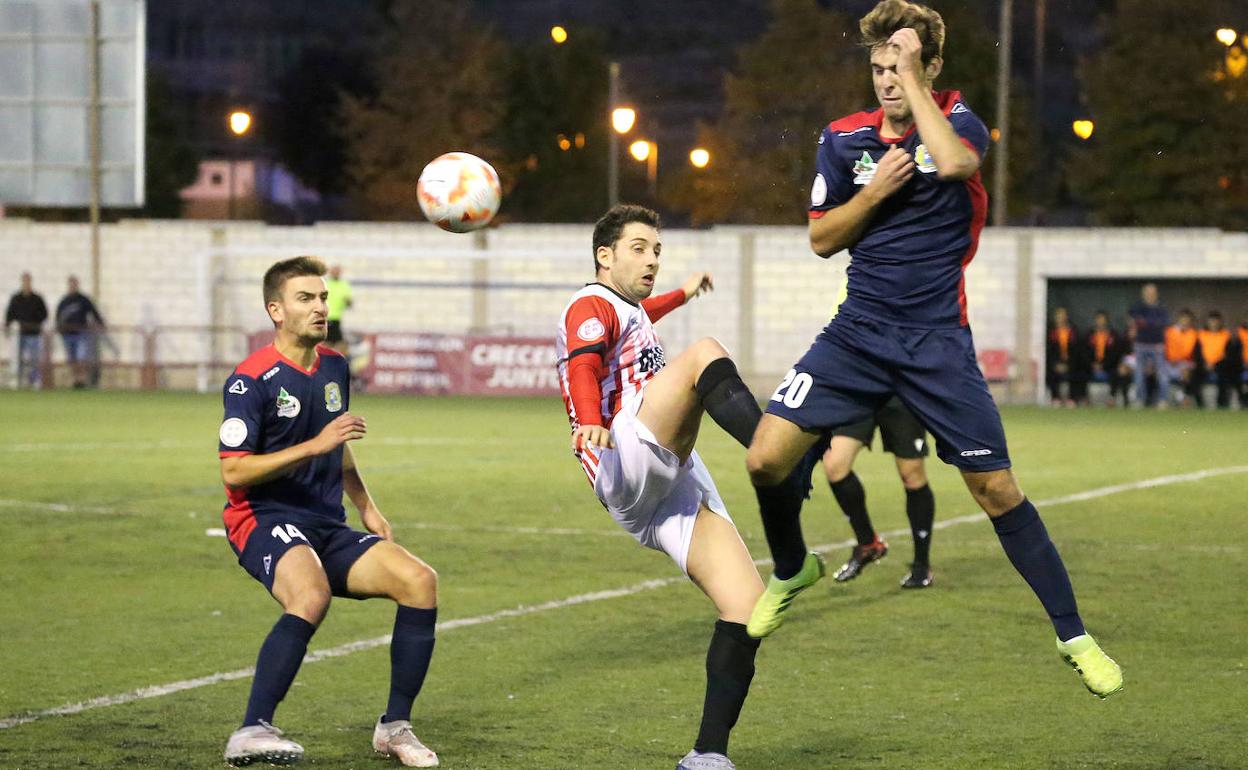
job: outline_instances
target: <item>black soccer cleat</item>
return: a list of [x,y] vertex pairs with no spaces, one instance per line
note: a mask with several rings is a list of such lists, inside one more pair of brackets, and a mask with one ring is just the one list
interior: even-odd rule
[[910,571],[901,581],[900,586],[904,589],[916,589],[925,588],[931,586],[933,582],[932,572],[929,564],[912,563]]
[[848,561],[835,573],[834,578],[837,582],[846,582],[857,577],[868,564],[883,559],[888,553],[888,544],[877,535],[875,541],[869,544],[855,546]]

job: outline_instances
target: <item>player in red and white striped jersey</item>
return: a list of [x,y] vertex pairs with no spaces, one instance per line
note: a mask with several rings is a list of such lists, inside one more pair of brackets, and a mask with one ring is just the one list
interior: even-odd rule
[[712,338],[701,339],[668,362],[653,323],[713,286],[710,273],[693,273],[679,289],[652,297],[661,255],[658,214],[641,206],[613,206],[596,224],[593,241],[596,281],[577,292],[564,309],[557,331],[558,369],[572,432],[572,447],[599,499],[612,517],[642,544],[668,554],[716,606],[719,615],[707,655],[707,687],[701,726],[694,748],[678,765],[678,770],[714,770],[734,767],[727,757],[728,738],[749,689],[758,642],[746,633],[745,624],[764,585],[694,445],[704,412],[744,446],[748,446],[762,413],[722,345]]

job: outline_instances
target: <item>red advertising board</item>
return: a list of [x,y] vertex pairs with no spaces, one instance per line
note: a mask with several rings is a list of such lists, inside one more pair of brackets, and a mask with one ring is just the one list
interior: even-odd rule
[[[368,392],[431,395],[491,395],[558,396],[560,391],[555,365],[555,347],[551,338],[532,337],[376,332],[362,334],[352,340],[350,351],[353,375]],[[272,342],[272,332],[252,334],[252,350]]]
[[354,349],[352,359],[362,364],[359,374],[369,392],[474,395],[559,395],[560,391],[555,366],[555,346],[550,338],[465,335],[440,335],[379,332],[364,335],[363,346],[368,350],[357,359]]

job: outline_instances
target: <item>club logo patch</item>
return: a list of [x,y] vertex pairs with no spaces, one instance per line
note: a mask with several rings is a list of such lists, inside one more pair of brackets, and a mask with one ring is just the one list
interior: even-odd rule
[[301,411],[301,406],[300,402],[296,397],[291,395],[283,388],[281,388],[276,401],[277,413],[279,417],[290,418],[296,417]]
[[605,333],[605,328],[602,322],[594,316],[583,322],[579,327],[576,334],[578,338],[584,341],[593,341],[602,337]]
[[238,379],[233,382],[227,391],[232,394],[243,395],[247,393],[248,389],[242,380]]
[[224,420],[219,431],[219,438],[222,445],[232,448],[238,447],[242,445],[248,436],[248,429],[246,424],[241,418],[234,417]]
[[933,173],[938,170],[925,144],[919,144],[915,150],[914,159],[917,170],[923,173]]
[[811,205],[817,207],[825,204],[828,190],[827,183],[823,175],[819,172],[816,176],[811,189]]
[[878,164],[873,160],[868,152],[864,151],[859,159],[854,162],[853,169],[854,176],[853,183],[857,185],[866,185],[872,181],[876,172]]
[[332,413],[339,412],[343,407],[343,401],[341,391],[339,385],[335,382],[330,382],[325,387],[324,393],[326,410]]

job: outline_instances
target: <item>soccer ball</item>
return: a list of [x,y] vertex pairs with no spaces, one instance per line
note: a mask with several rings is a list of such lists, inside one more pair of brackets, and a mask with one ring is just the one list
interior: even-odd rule
[[497,172],[489,163],[474,155],[462,152],[450,152],[437,157],[423,169],[417,185],[417,197],[422,211],[429,220],[445,230],[458,233],[473,231],[489,224],[497,212],[501,202],[501,189]]

